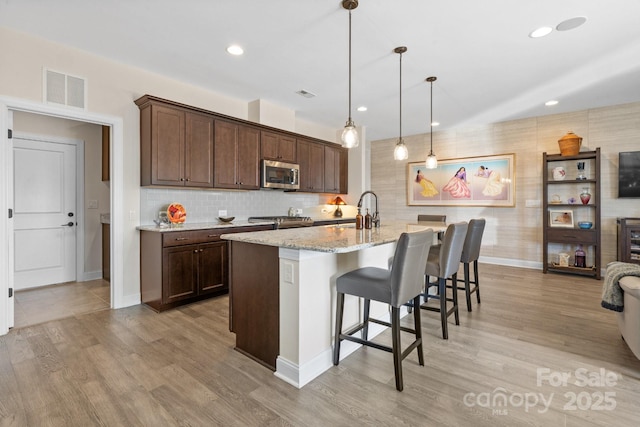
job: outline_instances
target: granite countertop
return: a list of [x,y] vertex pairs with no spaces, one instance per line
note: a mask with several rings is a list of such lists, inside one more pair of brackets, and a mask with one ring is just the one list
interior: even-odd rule
[[137,229],[142,231],[165,232],[184,231],[208,229],[226,228],[243,227],[263,225],[274,225],[273,221],[248,222],[247,220],[235,220],[229,223],[225,223],[217,221],[213,222],[191,223],[178,224],[165,227],[160,227],[156,225],[142,225],[137,227]]
[[368,230],[355,230],[355,224],[335,225],[251,232],[221,235],[221,239],[286,248],[307,250],[332,253],[346,253],[397,241],[401,233],[420,231],[431,228],[435,232],[446,230],[446,225],[439,222],[425,222],[387,221],[382,223],[381,227]]

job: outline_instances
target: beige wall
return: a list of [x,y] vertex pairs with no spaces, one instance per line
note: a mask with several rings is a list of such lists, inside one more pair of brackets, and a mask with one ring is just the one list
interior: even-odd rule
[[[571,130],[583,137],[582,152],[601,147],[602,237],[602,266],[616,259],[616,217],[640,217],[640,199],[617,199],[617,168],[619,152],[640,150],[640,102],[624,105],[499,123],[482,127],[451,131],[434,132],[434,151],[440,160],[509,153],[516,153],[516,206],[511,208],[473,207],[427,207],[407,206],[406,189],[407,162],[393,161],[393,149],[396,141],[392,139],[375,141],[371,145],[371,175],[372,188],[380,197],[381,217],[415,220],[418,213],[445,213],[448,221],[460,221],[483,216],[487,221],[481,256],[492,262],[542,268],[542,222],[546,219],[541,207],[524,207],[527,200],[542,201],[542,153],[559,154],[558,139]],[[429,133],[404,138],[409,150],[409,162],[424,161],[429,149]]]
[[[88,95],[87,110],[92,113],[108,115],[123,118],[124,151],[123,156],[124,182],[123,208],[125,212],[123,228],[124,252],[124,300],[134,300],[139,293],[139,239],[136,227],[139,223],[140,201],[139,110],[133,101],[145,93],[247,120],[248,106],[245,102],[136,68],[128,66],[38,38],[0,27],[0,43],[5,50],[4,55],[11,61],[3,61],[0,70],[0,96],[17,98],[35,102],[42,102],[43,67],[86,78],[88,82]],[[335,129],[327,130],[302,121],[300,127],[296,122],[296,131],[323,139],[334,134]]]

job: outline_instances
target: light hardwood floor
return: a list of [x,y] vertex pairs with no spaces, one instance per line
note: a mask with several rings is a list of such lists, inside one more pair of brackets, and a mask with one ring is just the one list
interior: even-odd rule
[[[0,426],[83,426],[96,425],[119,426],[214,426],[362,426],[522,426],[640,426],[640,361],[634,357],[618,333],[614,313],[600,308],[601,281],[538,271],[481,264],[482,304],[469,313],[461,306],[461,326],[450,324],[448,341],[441,339],[438,314],[422,311],[425,340],[425,367],[418,366],[415,352],[404,361],[404,392],[396,392],[391,354],[368,348],[362,348],[299,390],[274,377],[272,372],[233,350],[234,336],[228,330],[228,297],[217,298],[158,314],[143,306],[100,311],[13,330],[0,339]],[[565,384],[549,384],[562,374],[571,375]],[[388,342],[391,334],[384,332],[378,340]],[[581,386],[583,376],[589,378],[590,385]]]
[[14,313],[15,311],[14,324],[16,328],[34,325],[45,322],[64,318],[75,315],[79,315],[110,308],[110,283],[102,279],[97,279],[83,282],[71,282],[23,290],[15,292]]

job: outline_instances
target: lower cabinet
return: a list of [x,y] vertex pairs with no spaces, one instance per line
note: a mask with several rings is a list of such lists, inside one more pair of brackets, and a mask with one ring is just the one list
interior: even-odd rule
[[186,231],[153,231],[141,230],[141,301],[157,311],[162,311],[184,304],[228,293],[229,289],[229,258],[228,243],[220,239],[220,235],[238,232],[269,230],[272,226],[251,226],[247,227],[222,228]]

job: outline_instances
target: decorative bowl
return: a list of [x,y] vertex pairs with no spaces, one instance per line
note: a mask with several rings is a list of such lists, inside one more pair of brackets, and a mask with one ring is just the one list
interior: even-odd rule
[[227,223],[231,222],[236,218],[234,217],[218,217],[218,220],[222,222]]
[[582,221],[578,222],[578,227],[581,229],[589,229],[592,227],[593,223],[590,221]]

